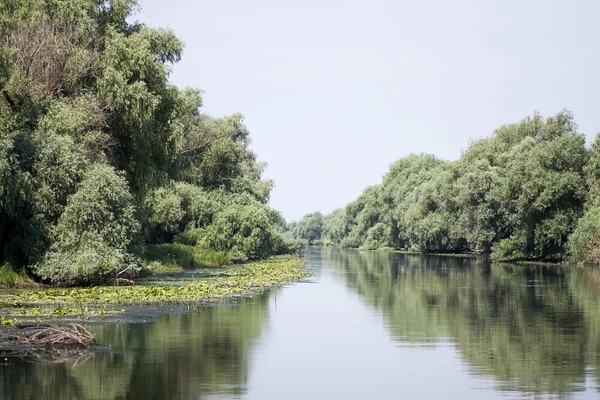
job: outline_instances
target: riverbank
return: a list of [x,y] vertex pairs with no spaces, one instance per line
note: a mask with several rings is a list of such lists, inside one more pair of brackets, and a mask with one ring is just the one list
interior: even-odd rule
[[495,261],[489,259],[489,255],[480,254],[470,253],[434,253],[405,250],[401,250],[390,248],[373,249],[353,248],[344,248],[338,245],[329,243],[327,244],[313,244],[310,246],[326,246],[324,247],[332,246],[340,249],[351,250],[362,252],[389,253],[408,255],[427,256],[453,257],[456,258],[479,258],[491,263],[504,263],[502,264],[511,263],[526,266],[537,266],[564,267],[568,265],[566,262],[551,261],[529,260],[511,260],[505,261],[501,260]]
[[395,253],[398,254],[412,255],[429,256],[461,257],[476,258],[480,256],[478,254],[470,253],[436,253],[422,252],[406,250],[401,250],[388,247],[376,249],[354,248],[346,248],[339,245],[330,242],[328,243],[314,243],[308,246],[316,246],[333,247],[346,250],[353,250],[363,252]]
[[323,244],[317,243],[308,246],[315,246],[334,247],[340,249],[357,251],[369,253],[389,253],[420,256],[453,257],[456,258],[477,258],[485,261],[491,263],[509,264],[510,263],[525,266],[561,267],[565,267],[571,265],[565,262],[551,261],[527,260],[512,260],[504,261],[500,260],[496,261],[490,260],[488,255],[471,253],[426,253],[417,251],[405,250],[400,250],[392,248],[385,248],[370,250],[371,249],[351,248],[344,248],[338,245],[330,243]]
[[305,261],[296,257],[286,256],[225,268],[206,268],[199,270],[187,271],[174,269],[169,272],[158,273],[150,277],[137,280],[134,286],[97,286],[86,288],[49,288],[38,290],[25,289],[11,290],[0,290],[0,325],[11,325],[23,323],[44,322],[59,320],[100,321],[108,319],[114,319],[116,315],[124,315],[128,312],[143,311],[144,306],[172,306],[183,305],[190,306],[222,301],[226,299],[237,298],[263,291],[268,288],[295,282],[310,275],[303,268]]
[[566,265],[565,263],[553,261],[525,260],[514,260],[502,261],[504,260],[494,261],[489,259],[489,255],[480,254],[468,253],[427,253],[411,251],[390,249],[381,249],[379,250],[368,250],[366,251],[389,252],[399,254],[429,256],[454,257],[459,258],[479,258],[487,261],[491,263],[512,263],[525,266],[533,266],[537,265],[542,266],[559,266],[561,267]]

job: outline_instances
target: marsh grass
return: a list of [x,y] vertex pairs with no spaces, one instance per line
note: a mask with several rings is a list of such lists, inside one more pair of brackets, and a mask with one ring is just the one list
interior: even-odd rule
[[[186,269],[190,269],[211,266],[223,266],[231,263],[230,257],[227,252],[201,248],[196,246],[192,246],[176,243],[171,244],[157,244],[145,246],[145,251],[143,257],[146,262],[154,263],[153,270],[170,271],[175,271],[179,267]],[[163,266],[157,266],[154,262],[159,262]]]
[[31,279],[26,273],[24,269],[18,272],[15,271],[11,264],[6,263],[0,266],[0,287],[18,287],[31,286],[35,284]]

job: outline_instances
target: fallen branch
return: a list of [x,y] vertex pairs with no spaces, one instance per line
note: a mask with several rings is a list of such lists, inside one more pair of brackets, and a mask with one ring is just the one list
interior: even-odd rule
[[135,281],[129,279],[123,278],[116,278],[113,280],[116,286],[119,286],[119,283],[123,283],[130,286],[134,286],[135,285]]
[[53,326],[43,326],[29,327],[19,330],[7,335],[9,340],[16,344],[33,346],[55,346],[57,345],[69,347],[83,347],[88,348],[95,342],[94,337],[86,328],[78,324],[71,324],[65,327]]
[[47,325],[43,325],[8,331],[0,334],[0,355],[26,358],[32,361],[53,363],[82,362],[94,356],[91,346],[95,344],[95,336],[80,324],[71,324],[63,327]]
[[56,364],[66,363],[73,364],[82,363],[95,356],[94,352],[90,349],[86,349],[44,348],[30,348],[21,346],[3,347],[0,350],[0,356],[5,357],[18,357],[32,362],[36,362]]

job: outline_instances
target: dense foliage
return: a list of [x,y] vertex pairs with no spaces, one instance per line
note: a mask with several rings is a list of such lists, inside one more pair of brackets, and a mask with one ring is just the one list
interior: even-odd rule
[[303,240],[308,244],[312,244],[320,240],[323,234],[324,218],[320,212],[314,212],[316,213],[309,214],[303,217],[303,219],[298,222],[293,222],[287,225],[286,228],[292,238]]
[[216,118],[200,113],[202,102],[199,90],[182,90],[169,83],[170,65],[180,61],[183,45],[171,31],[129,22],[137,6],[136,0],[8,0],[0,3],[0,262],[25,267],[42,278],[57,282],[82,282],[99,281],[139,269],[135,249],[144,242],[165,243],[176,241],[230,253],[233,260],[256,259],[288,250],[282,236],[284,223],[281,216],[266,205],[272,182],[260,179],[264,166],[249,149],[250,137],[241,115]]
[[[430,155],[410,155],[394,163],[380,185],[367,188],[357,200],[323,218],[322,236],[311,240],[321,240],[355,248],[376,249],[388,247],[424,252],[458,252],[471,251],[489,254],[495,259],[508,260],[532,259],[537,260],[559,260],[570,254],[575,261],[600,263],[600,208],[598,199],[600,176],[600,143],[598,139],[591,149],[586,149],[584,135],[578,132],[572,116],[567,110],[545,119],[537,114],[518,123],[502,126],[489,137],[472,142],[457,162],[442,161]],[[297,224],[306,223],[310,215]],[[304,237],[298,231],[295,236]]]

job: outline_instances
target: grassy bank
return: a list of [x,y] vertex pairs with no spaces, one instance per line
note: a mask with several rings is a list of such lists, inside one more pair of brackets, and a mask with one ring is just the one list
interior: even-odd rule
[[144,261],[152,266],[155,272],[159,272],[159,268],[166,270],[177,270],[178,268],[189,269],[198,268],[208,266],[223,266],[231,264],[230,256],[227,252],[201,248],[177,243],[170,244],[154,244],[145,246],[143,255]]
[[0,324],[8,324],[64,318],[101,319],[110,314],[126,312],[126,305],[156,305],[199,304],[207,302],[214,302],[228,298],[247,295],[251,293],[260,292],[267,288],[297,281],[308,276],[303,267],[304,261],[294,257],[278,257],[267,260],[255,262],[204,275],[203,279],[181,279],[176,285],[162,285],[154,282],[150,285],[120,286],[107,286],[103,287],[5,291],[0,296],[0,319]]
[[10,264],[6,263],[0,266],[0,288],[14,288],[31,287],[35,287],[36,283],[27,275],[24,269],[20,271],[16,272]]

